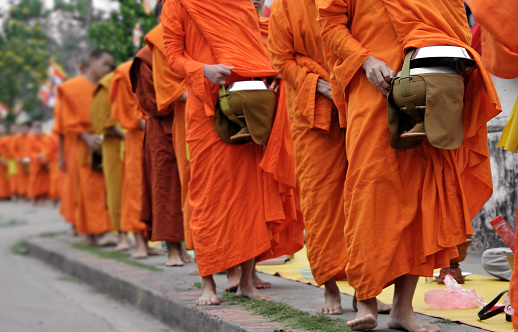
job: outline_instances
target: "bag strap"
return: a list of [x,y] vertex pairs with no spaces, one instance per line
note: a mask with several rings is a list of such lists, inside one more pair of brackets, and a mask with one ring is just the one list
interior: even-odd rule
[[410,114],[414,114],[416,118],[419,116],[419,112],[417,110],[415,103],[417,99],[417,95],[412,95],[410,89],[410,82],[411,78],[410,73],[410,64],[411,58],[414,53],[415,49],[410,49],[412,50],[407,51],[400,76],[399,83],[400,83],[401,95],[402,100],[405,106],[405,113]]
[[494,309],[492,308],[495,306],[502,296],[509,292],[506,290],[502,292],[489,303],[485,306],[479,311],[478,316],[480,320],[484,320],[495,316],[499,314],[504,312],[505,308],[505,306],[504,306]]
[[220,108],[224,115],[230,120],[236,123],[242,127],[246,127],[246,124],[239,119],[237,117],[232,111],[231,113],[229,102],[229,94],[226,90],[224,85],[220,85],[219,92],[219,100]]

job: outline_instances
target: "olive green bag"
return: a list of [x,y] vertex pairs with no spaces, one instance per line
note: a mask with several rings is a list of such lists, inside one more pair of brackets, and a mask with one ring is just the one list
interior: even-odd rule
[[276,95],[273,90],[253,90],[227,91],[223,85],[219,90],[219,100],[215,107],[215,125],[216,131],[221,140],[229,144],[243,144],[249,142],[250,139],[246,140],[234,141],[229,138],[239,132],[242,128],[247,127],[254,142],[259,145],[266,145],[270,136],[277,104]]
[[[388,117],[388,124],[391,136],[391,147],[397,149],[408,149],[416,147],[426,138],[432,146],[442,149],[458,149],[463,141],[462,115],[464,96],[464,80],[461,75],[446,73],[431,73],[410,75],[410,60],[414,50],[407,52],[400,77],[393,78],[387,101]],[[415,123],[424,122],[426,137],[412,138],[402,138],[401,134],[412,129]]]

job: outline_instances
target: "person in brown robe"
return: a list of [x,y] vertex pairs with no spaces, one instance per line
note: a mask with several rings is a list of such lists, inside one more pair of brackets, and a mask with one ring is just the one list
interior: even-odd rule
[[[167,266],[182,266],[186,262],[193,261],[183,248],[184,234],[181,193],[181,187],[177,163],[172,140],[172,128],[174,117],[175,102],[171,103],[167,110],[160,112],[157,106],[152,67],[153,61],[151,49],[147,45],[137,53],[130,72],[131,82],[141,108],[147,113],[147,117],[142,155],[142,199],[141,220],[147,224],[149,240],[154,241],[165,241],[168,249],[168,257]],[[178,100],[186,100],[185,84],[179,92]]]

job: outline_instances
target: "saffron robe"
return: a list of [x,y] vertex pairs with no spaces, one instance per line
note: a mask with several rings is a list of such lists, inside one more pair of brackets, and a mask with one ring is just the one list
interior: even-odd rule
[[165,112],[174,102],[174,111],[172,133],[172,140],[179,176],[181,187],[181,197],[182,211],[184,223],[184,238],[185,244],[188,249],[194,249],[190,224],[192,210],[189,201],[190,162],[187,150],[186,136],[185,101],[177,100],[179,92],[187,90],[185,79],[172,71],[167,63],[165,47],[163,41],[163,31],[161,23],[144,38],[152,53],[153,83],[155,90],[157,107],[159,112]]
[[45,156],[48,161],[49,175],[49,182],[48,197],[55,201],[59,200],[61,197],[61,192],[63,184],[64,174],[59,170],[58,159],[58,143],[59,137],[54,133],[48,134],[48,143],[44,151]]
[[127,129],[124,142],[123,163],[122,197],[121,206],[121,228],[123,231],[136,233],[144,233],[146,229],[145,224],[140,221],[140,217],[142,197],[142,147],[144,135],[144,131],[138,127],[139,122],[142,118],[142,114],[139,108],[138,102],[135,95],[132,90],[129,72],[132,62],[129,61],[122,64],[114,71],[113,81],[110,88],[110,100],[112,104],[112,112],[111,117],[119,122],[122,128]]
[[[486,122],[500,112],[498,99],[489,75],[484,69],[479,55],[470,48],[471,36],[462,1],[426,0],[418,2],[406,0],[391,1],[379,0],[352,1],[342,0],[317,0],[323,40],[334,53],[331,63],[334,75],[333,94],[342,99],[338,105],[343,125],[347,126],[345,144],[349,164],[346,177],[344,205],[346,221],[344,234],[348,257],[346,272],[351,286],[355,288],[358,301],[377,296],[386,285],[402,275],[415,275],[432,276],[434,268],[450,266],[450,259],[459,255],[455,247],[473,234],[471,220],[492,194],[492,182],[488,154]],[[361,66],[371,54],[397,72],[401,69],[406,49],[434,45],[449,45],[465,47],[478,64],[467,80],[463,114],[463,128],[464,138],[461,148],[454,150],[442,150],[434,148],[426,141],[414,149],[396,151],[390,147],[390,135],[387,124],[387,99],[368,80]]]
[[[142,176],[143,180],[142,187],[142,210],[140,218],[146,223],[150,240],[155,241],[180,242],[184,241],[184,224],[181,199],[181,186],[172,138],[172,128],[174,116],[174,101],[162,112],[158,111],[153,75],[153,57],[151,47],[147,46],[140,50],[135,59],[131,71],[132,86],[141,107],[147,114],[144,142],[142,150]],[[161,42],[161,26],[154,28],[146,37],[149,43],[150,34],[155,42]],[[185,90],[185,84],[181,90],[169,89],[169,95],[178,98]]]
[[482,51],[482,61],[487,70],[496,76],[506,79],[512,79],[518,77],[518,39],[515,34],[518,30],[518,4],[513,0],[466,0],[477,22],[481,27]]
[[18,194],[17,183],[17,179],[18,171],[16,159],[15,154],[16,156],[16,150],[15,152],[16,147],[14,138],[15,134],[11,134],[5,138],[4,137],[6,147],[5,152],[5,156],[7,160],[8,164],[9,184],[10,189],[11,193],[11,196]]
[[[247,0],[213,2],[212,1],[165,1],[162,19],[167,60],[173,71],[187,78],[188,86],[188,98],[186,107],[187,125],[187,140],[191,162],[190,199],[192,210],[191,226],[200,275],[204,276],[218,272],[259,256],[263,257],[283,255],[283,248],[277,251],[273,250],[280,241],[278,236],[297,216],[292,190],[295,186],[294,172],[285,171],[294,165],[285,164],[294,154],[286,146],[283,135],[290,132],[272,131],[270,142],[276,143],[268,146],[264,153],[262,147],[251,143],[240,145],[228,145],[220,140],[214,128],[214,106],[218,97],[218,87],[204,78],[204,65],[219,63],[234,67],[232,74],[227,79],[227,83],[252,77],[272,76],[276,74],[263,47],[256,12],[251,2]],[[284,163],[275,152],[286,151]]]
[[0,138],[0,158],[5,165],[0,163],[0,199],[6,199],[11,197],[11,191],[9,177],[9,162],[8,157],[9,153],[8,136],[4,136]]
[[273,64],[285,81],[292,137],[294,142],[297,180],[300,187],[301,205],[306,233],[307,254],[315,281],[320,285],[333,278],[344,279],[347,260],[344,236],[345,216],[343,210],[344,185],[347,166],[347,161],[344,144],[345,130],[340,127],[336,110],[331,99],[318,93],[316,89],[318,78],[330,82],[330,76],[325,53],[330,51],[323,43],[320,33],[320,27],[317,22],[317,10],[313,0],[296,1],[292,0],[278,0],[272,5],[270,19],[270,34],[268,42],[269,49],[273,56]]
[[118,124],[111,116],[112,110],[112,106],[109,93],[113,78],[112,72],[101,79],[96,88],[93,99],[91,116],[93,129],[97,135],[104,135],[101,148],[102,150],[102,166],[105,179],[106,189],[107,206],[110,216],[112,230],[117,232],[121,231],[121,204],[123,176],[123,163],[121,157],[121,150],[122,140],[106,130]]
[[[30,166],[29,176],[28,195],[29,199],[39,198],[48,194],[50,177],[49,170],[49,162],[45,155],[45,151],[46,147],[49,143],[49,139],[47,135],[43,133],[40,137],[37,137],[32,133],[28,135]],[[39,156],[43,156],[42,160]]]
[[[82,132],[93,133],[90,113],[95,85],[88,81],[85,77],[81,75],[65,82],[58,87],[58,109],[54,114],[60,117],[56,119],[54,131],[64,136],[65,142],[65,155],[68,156],[67,161],[68,185],[63,195],[75,195],[75,202],[66,202],[71,204],[65,209],[74,209],[74,224],[78,233],[93,235],[111,231],[111,225],[106,204],[105,185],[103,173],[91,170],[91,160],[92,150],[78,137]],[[66,210],[67,216],[71,211]]]
[[28,134],[17,134],[13,137],[15,148],[15,157],[17,161],[17,191],[18,195],[23,196],[27,196],[28,192],[29,180],[29,176],[30,162],[23,165],[22,160],[26,161],[30,159],[29,152],[29,143]]

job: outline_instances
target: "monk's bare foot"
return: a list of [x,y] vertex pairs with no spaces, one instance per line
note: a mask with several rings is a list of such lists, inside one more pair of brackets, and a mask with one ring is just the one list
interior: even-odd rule
[[191,271],[190,270],[188,274],[191,275],[199,275],[199,271],[197,267],[193,268]]
[[[379,300],[377,300],[377,306],[378,314],[389,314],[392,308],[392,306],[391,304],[387,304]],[[354,310],[357,311],[357,301],[356,296],[354,296],[352,305]]]
[[251,284],[249,287],[244,287],[240,285],[239,289],[236,293],[237,296],[250,298],[251,299],[257,300],[272,301],[272,298],[263,294],[256,288]]
[[188,254],[188,253],[186,249],[182,243],[180,243],[181,253],[182,259],[184,263],[190,263],[194,262],[194,260],[192,256]]
[[102,247],[112,246],[116,246],[117,244],[117,239],[115,235],[111,232],[107,232],[100,236],[98,240],[98,245]]
[[227,271],[227,278],[228,282],[226,288],[225,286],[224,291],[229,292],[236,292],[238,288],[240,280],[240,269],[239,265],[231,268],[230,267]]
[[333,315],[340,315],[342,312],[341,299],[341,295],[338,287],[334,278],[329,280],[329,281],[325,283],[325,293],[324,291],[325,303],[321,307],[317,308],[316,312],[320,314]]
[[162,251],[161,250],[149,247],[147,249],[147,254],[151,256],[163,256],[165,253]]
[[83,235],[80,235],[77,241],[80,244],[90,245],[94,245],[96,244],[95,237],[90,235],[86,235],[82,234]]
[[144,249],[137,249],[135,253],[131,255],[131,258],[136,259],[146,259],[148,256],[147,251]]
[[360,331],[371,330],[377,327],[377,302],[376,298],[372,298],[364,301],[359,301],[357,305],[358,310],[356,318],[347,322],[347,325],[354,331]]
[[202,277],[202,286],[201,284],[202,295],[197,299],[196,304],[199,305],[219,305],[220,301],[216,293],[216,285],[212,276],[212,275],[208,276]]
[[391,313],[387,322],[387,326],[392,329],[397,329],[415,332],[436,332],[441,331],[439,327],[433,324],[427,322],[417,317],[413,311],[407,311],[403,313],[402,312],[398,312],[393,309]]
[[130,245],[127,234],[126,232],[119,232],[118,236],[117,237],[117,245],[114,249],[114,251],[118,251],[118,252],[122,251],[126,251],[130,249]]
[[259,278],[257,271],[255,269],[252,275],[252,280],[254,287],[258,289],[262,289],[271,288],[272,286],[273,285],[269,282],[266,282]]
[[168,260],[165,265],[169,267],[178,266],[183,266],[184,264],[183,260],[182,259],[180,249],[177,242],[167,242],[166,245],[167,245],[168,255]]

